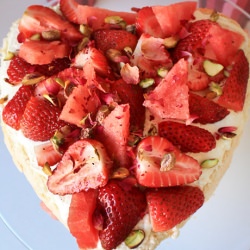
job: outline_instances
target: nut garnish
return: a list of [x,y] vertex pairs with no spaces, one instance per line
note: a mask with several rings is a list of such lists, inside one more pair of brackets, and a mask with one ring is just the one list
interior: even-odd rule
[[45,79],[45,76],[35,72],[33,73],[28,74],[23,78],[22,83],[24,85],[32,85],[36,84]]
[[116,169],[112,174],[111,178],[116,179],[123,179],[129,176],[129,174],[130,174],[128,169],[123,167]]
[[49,176],[52,175],[52,171],[49,164],[47,163],[45,163],[45,164],[42,169],[42,170],[45,174]]
[[201,164],[201,167],[204,168],[209,169],[207,168],[212,168],[216,166],[218,164],[219,160],[215,158],[211,159],[204,160]]
[[139,229],[135,230],[133,230],[125,240],[125,244],[131,249],[138,247],[143,241],[145,237],[145,232],[143,230]]

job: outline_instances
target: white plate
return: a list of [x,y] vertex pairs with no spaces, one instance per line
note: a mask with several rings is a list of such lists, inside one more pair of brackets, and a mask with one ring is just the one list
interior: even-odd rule
[[[223,249],[232,250],[250,250],[250,166],[249,162],[250,134],[250,122],[248,122],[240,144],[235,153],[231,166],[223,178],[214,195],[192,218],[181,231],[179,238],[177,240],[169,239],[160,245],[157,250],[178,250],[182,249],[203,250],[219,250]],[[0,132],[0,232],[0,249],[7,250],[12,250],[16,249],[21,250],[27,249],[42,250],[76,250],[77,248],[75,241],[64,227],[58,222],[54,220],[40,208],[40,202],[22,174],[18,172],[4,144],[2,132]],[[1,25],[0,36],[1,41],[6,34],[12,22],[21,16],[26,7],[31,4],[45,4],[47,1],[37,1],[31,0],[19,1],[1,0],[0,7],[0,21]],[[107,7],[115,9],[129,10],[128,6],[125,2],[111,1],[97,1],[101,7]],[[137,7],[147,4],[166,4],[174,1],[149,1],[137,1]]]

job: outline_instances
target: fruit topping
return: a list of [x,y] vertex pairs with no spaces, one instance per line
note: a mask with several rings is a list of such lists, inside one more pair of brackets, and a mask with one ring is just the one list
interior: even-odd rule
[[110,170],[112,164],[109,158],[103,145],[99,142],[95,140],[89,139],[83,139],[77,141],[71,145],[70,145],[68,149],[64,154],[61,160],[54,170],[52,175],[48,178],[48,188],[52,193],[61,195],[70,194],[76,193],[84,190],[94,189],[107,184]]
[[182,152],[192,152],[196,153],[203,152],[207,152],[215,148],[216,144],[216,142],[215,138],[212,133],[205,129],[196,126],[190,125],[186,125],[181,123],[170,121],[164,121],[159,123],[158,127],[159,131],[159,135],[166,138],[170,141],[176,146],[179,147]]
[[202,191],[198,187],[190,186],[180,186],[176,187],[172,187],[153,190],[148,190],[146,194],[150,217],[153,229],[153,231],[157,232],[161,232],[169,230],[188,218],[194,213],[203,205],[204,201],[204,195]]
[[100,213],[101,213],[104,219],[104,228],[99,233],[100,240],[103,248],[109,250],[114,249],[127,238],[135,226],[138,222],[143,216],[145,212],[146,206],[146,201],[144,193],[140,191],[140,189],[134,186],[128,185],[125,181],[110,180],[107,185],[99,189],[98,201]]
[[149,136],[142,140],[138,145],[137,150],[135,167],[136,177],[139,183],[144,186],[151,187],[166,187],[170,186],[181,185],[193,182],[198,179],[201,174],[201,169],[199,164],[196,160],[189,156],[181,152],[181,151],[165,138],[157,136]]

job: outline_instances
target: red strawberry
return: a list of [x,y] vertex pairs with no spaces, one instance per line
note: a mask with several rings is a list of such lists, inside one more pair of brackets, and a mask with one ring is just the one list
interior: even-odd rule
[[130,128],[134,130],[138,130],[143,129],[144,124],[145,120],[145,107],[142,105],[144,100],[143,93],[143,89],[137,85],[128,84],[126,83],[121,79],[122,80],[118,80],[111,83],[111,92],[117,95],[118,95],[118,100],[119,98],[121,104],[124,104],[129,103],[130,107]]
[[56,151],[51,143],[52,142],[48,142],[44,144],[35,145],[34,150],[36,157],[38,165],[42,167],[47,163],[51,166],[55,165],[57,163],[61,160],[62,156],[59,152]]
[[17,130],[19,130],[20,126],[20,121],[23,115],[26,106],[29,100],[33,94],[33,87],[31,86],[21,86],[14,96],[7,104],[4,108],[2,113],[3,121],[8,125],[13,128]]
[[130,163],[130,159],[128,155],[128,143],[129,129],[130,109],[129,104],[122,104],[115,107],[115,109],[110,112],[104,119],[101,125],[96,128],[95,134],[96,138],[102,142],[107,150],[108,153],[117,166],[125,167],[129,167]]
[[107,59],[101,51],[93,47],[88,47],[79,52],[74,59],[72,66],[79,68],[83,68],[87,65],[85,64],[92,64],[92,65],[94,68],[95,72],[104,77],[106,77],[110,75],[110,68]]
[[107,17],[114,16],[118,16],[122,18],[127,24],[131,24],[135,23],[136,14],[135,13],[127,12],[121,12],[100,8],[84,5],[79,4],[76,0],[61,0],[60,3],[60,9],[65,17],[70,21],[74,23],[81,24],[88,24],[91,28],[95,30],[101,28],[105,23],[104,19]]
[[201,168],[198,162],[193,158],[183,153],[170,142],[166,139],[162,137],[156,136],[147,137],[140,142],[137,148],[136,165],[135,172],[136,170],[136,177],[139,183],[144,186],[151,187],[166,187],[170,186],[181,185],[193,182],[198,179],[201,174]]
[[54,60],[60,58],[68,57],[70,52],[70,48],[67,44],[60,41],[45,41],[29,40],[20,45],[19,56],[22,58],[27,62],[31,64],[36,64],[40,65],[49,64]]
[[10,62],[7,72],[9,79],[8,79],[10,83],[15,84],[17,84],[21,82],[24,77],[28,74],[33,73],[35,70],[35,66],[33,66],[25,61],[25,60],[18,56],[15,56]]
[[97,196],[98,192],[94,189],[91,189],[85,192],[84,191],[77,193],[73,193],[69,209],[69,214],[67,223],[70,231],[72,235],[76,238],[79,248],[84,249],[92,249],[97,247],[98,239],[98,230],[94,226],[93,221],[93,217],[96,206],[97,200]]
[[38,5],[30,5],[25,11],[20,21],[19,26],[19,30],[21,34],[19,36],[23,39],[30,38],[32,35],[48,31],[60,31],[60,38],[65,39],[73,44],[80,42],[83,37],[83,35],[69,22],[65,20],[52,9],[44,6]]
[[207,88],[209,84],[209,78],[207,74],[206,73],[196,69],[190,67],[188,75],[188,80],[187,84],[190,90],[197,91],[203,90]]
[[35,141],[45,141],[50,139],[53,135],[56,130],[65,125],[64,121],[59,121],[59,117],[61,110],[56,106],[55,106],[48,101],[42,98],[36,97],[31,97],[27,104],[20,123],[20,127],[25,137]]
[[166,138],[178,147],[179,147],[182,152],[192,152],[196,153],[201,152],[207,152],[213,149],[216,145],[216,141],[214,137],[208,130],[195,126],[190,125],[186,125],[181,123],[170,121],[164,121],[158,124],[158,131],[159,135]]
[[177,187],[173,187],[165,188],[154,190],[148,190],[146,194],[149,211],[151,221],[154,232],[160,232],[167,231],[171,229],[180,223],[188,218],[194,213],[203,205],[204,201],[204,195],[202,191],[198,187],[188,186],[179,186]]
[[225,108],[221,106],[213,101],[201,96],[191,93],[189,95],[189,108],[191,116],[197,117],[194,121],[194,122],[198,122],[202,124],[213,123],[214,123],[221,120],[227,116],[230,112]]
[[108,250],[115,249],[119,244],[123,242],[138,222],[141,219],[146,208],[146,202],[145,195],[137,188],[133,186],[129,187],[128,184],[123,185],[121,181],[112,180],[104,187],[100,188],[98,198],[99,205],[104,219],[104,228],[99,234],[101,243],[103,248]]
[[234,59],[232,69],[229,76],[226,81],[224,86],[222,95],[219,98],[218,103],[223,106],[227,108],[231,109],[235,111],[242,111],[244,104],[246,94],[249,75],[249,63],[243,51],[239,50]]
[[125,30],[109,29],[100,29],[102,30],[98,30],[93,33],[93,38],[95,42],[96,47],[102,51],[104,52],[110,49],[122,50],[126,47],[130,47],[133,51],[135,49],[137,42],[137,37],[133,34]]
[[188,97],[188,88],[187,84],[188,74],[188,66],[187,62],[183,59],[176,63],[166,76],[155,88],[155,89],[148,93],[145,97],[144,105],[152,112],[152,114],[163,119],[167,118],[184,120],[189,118]]
[[49,176],[48,183],[48,187],[51,192],[55,194],[63,195],[68,194],[72,194],[84,190],[86,191],[92,188],[94,189],[100,186],[103,186],[107,184],[110,169],[111,167],[111,162],[109,158],[103,145],[99,142],[95,140],[87,139],[83,139],[77,141],[71,145],[65,153],[51,176]]

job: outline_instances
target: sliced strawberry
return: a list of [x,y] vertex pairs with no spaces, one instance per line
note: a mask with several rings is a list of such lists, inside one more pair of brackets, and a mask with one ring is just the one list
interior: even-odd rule
[[188,186],[179,186],[177,187],[172,187],[154,190],[148,190],[146,194],[150,217],[154,233],[155,232],[161,232],[170,230],[193,214],[203,205],[204,201],[204,195],[202,191],[198,187]]
[[207,88],[209,84],[209,78],[207,74],[206,73],[194,68],[190,67],[189,70],[188,76],[188,80],[187,84],[190,90],[197,91],[203,90]]
[[29,74],[33,73],[35,70],[35,66],[33,66],[25,61],[25,60],[18,56],[15,56],[10,62],[9,66],[7,70],[8,77],[9,77],[8,81],[13,84],[15,85],[21,82],[26,75]]
[[104,219],[104,229],[100,233],[100,240],[103,248],[111,250],[116,248],[119,244],[123,242],[141,218],[142,218],[146,208],[146,202],[145,195],[137,187],[125,185],[121,181],[111,180],[105,187],[100,188],[98,197],[98,201],[100,208],[102,214]]
[[164,121],[159,123],[158,128],[159,132],[158,130],[159,135],[165,138],[166,138],[178,147],[179,147],[182,152],[192,152],[196,153],[203,152],[207,152],[211,150],[216,147],[216,142],[215,138],[208,130],[195,126],[190,125],[186,125],[181,123],[170,121]]
[[162,81],[156,86],[154,90],[148,93],[145,98],[144,105],[146,107],[155,115],[163,119],[167,118],[180,119],[184,120],[189,118],[188,95],[188,88],[187,84],[188,74],[188,63],[183,59],[176,63],[173,67]]
[[2,113],[3,121],[8,125],[16,130],[19,130],[20,126],[20,122],[21,120],[27,104],[29,100],[33,94],[33,87],[31,86],[21,86],[18,90],[14,96],[7,104],[4,108]]
[[90,114],[95,114],[97,111],[100,105],[100,101],[98,97],[95,92],[88,89],[87,85],[83,85],[78,85],[74,87],[72,92],[69,96],[64,106],[60,115],[60,119],[68,123],[74,124],[75,125],[81,127],[84,125],[83,120],[85,118]]
[[51,176],[50,175],[47,184],[49,189],[52,193],[61,195],[77,193],[83,190],[95,189],[97,187],[106,185],[108,178],[111,166],[111,162],[109,158],[103,145],[99,142],[95,140],[87,139],[83,139],[77,141],[71,145],[65,153]]
[[93,217],[97,202],[97,196],[98,192],[94,188],[89,190],[84,192],[84,191],[77,193],[73,194],[72,197],[69,209],[69,214],[67,223],[70,231],[72,235],[76,238],[79,248],[84,249],[93,249],[97,247],[98,239],[99,239],[98,234],[98,230],[94,226],[93,221]]
[[68,57],[70,52],[70,47],[65,43],[60,42],[62,41],[51,41],[53,42],[46,41],[28,40],[30,41],[26,41],[20,46],[19,55],[22,58],[27,62],[31,64],[36,64],[40,65],[49,64],[54,60],[60,58]]
[[166,187],[170,186],[181,185],[193,182],[198,179],[201,174],[201,168],[198,162],[193,158],[183,153],[178,149],[170,142],[166,139],[162,137],[156,136],[149,136],[142,140],[139,144],[137,148],[136,165],[136,177],[139,183],[144,186],[151,187]]
[[93,38],[95,42],[96,47],[104,52],[110,49],[122,50],[126,47],[130,47],[133,51],[135,49],[137,42],[137,37],[133,34],[132,33],[125,30],[109,29],[100,29],[102,30],[98,30],[93,33]]
[[121,104],[125,104],[128,103],[130,107],[130,128],[133,130],[142,130],[144,125],[145,119],[145,107],[142,105],[144,100],[143,93],[143,89],[137,85],[128,84],[126,83],[121,79],[111,83],[110,87],[111,89],[110,91],[118,96],[118,100],[119,99]]
[[110,68],[107,60],[103,53],[99,50],[93,47],[88,47],[79,52],[76,56],[74,60],[72,65],[78,68],[83,68],[87,63],[91,63],[92,64],[94,68],[96,73],[100,74],[101,76],[106,77],[110,74]]
[[20,123],[20,127],[25,137],[35,141],[45,141],[50,139],[53,135],[56,130],[65,125],[64,121],[59,121],[59,117],[61,110],[56,106],[55,106],[48,101],[42,98],[35,97],[31,97],[27,104]]
[[61,160],[62,156],[58,151],[56,151],[51,143],[52,142],[47,142],[47,143],[36,145],[34,148],[35,153],[38,165],[42,167],[47,163],[51,166],[55,165],[57,163]]
[[122,18],[127,24],[131,24],[135,23],[136,14],[135,13],[114,11],[106,9],[100,8],[84,5],[79,4],[76,0],[61,0],[60,3],[60,9],[65,17],[70,21],[74,23],[81,24],[88,24],[91,28],[95,30],[100,28],[104,26],[105,22],[104,20],[106,17],[113,16],[118,16]]
[[201,96],[191,93],[189,95],[189,105],[190,115],[194,117],[198,117],[194,120],[194,122],[198,122],[202,124],[213,123],[214,123],[223,119],[230,113],[227,109],[221,106],[213,101]]
[[227,108],[231,109],[235,111],[242,111],[244,105],[246,94],[249,75],[249,63],[243,51],[239,50],[234,59],[232,69],[229,76],[226,81],[224,86],[222,95],[219,98],[218,103],[223,106]]
[[111,158],[115,162],[117,166],[126,167],[130,166],[130,159],[128,155],[127,149],[128,145],[129,128],[130,110],[129,104],[122,104],[117,106],[112,110],[110,114],[105,118],[100,126],[95,131],[97,139],[101,141],[104,145],[107,151]]
[[59,31],[62,39],[67,39],[70,43],[74,44],[80,41],[83,37],[83,35],[69,22],[65,20],[52,9],[44,6],[38,5],[30,5],[25,11],[20,21],[19,26],[19,30],[23,39],[28,38],[35,34],[41,33],[45,31]]

